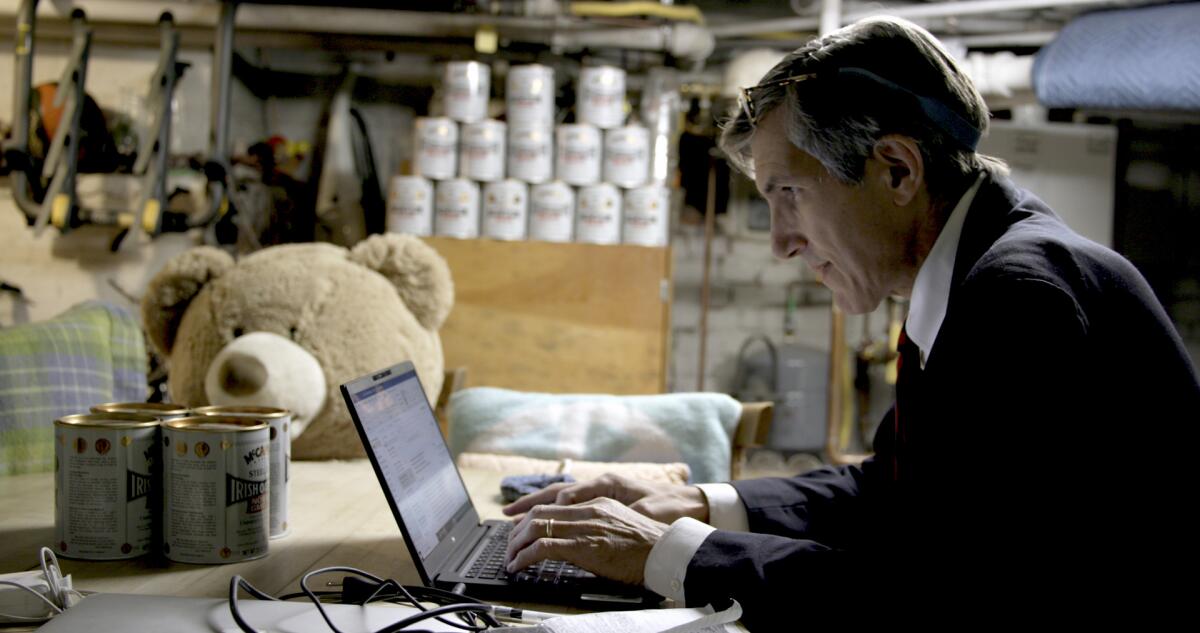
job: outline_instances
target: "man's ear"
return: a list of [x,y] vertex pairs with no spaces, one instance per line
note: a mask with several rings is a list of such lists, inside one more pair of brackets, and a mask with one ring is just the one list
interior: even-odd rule
[[184,313],[191,302],[206,284],[225,273],[234,266],[234,259],[223,251],[213,247],[201,246],[184,252],[172,259],[149,283],[141,302],[143,324],[150,339],[163,355],[169,355],[174,344],[175,335]]
[[878,168],[876,175],[890,192],[894,203],[898,206],[907,205],[915,198],[925,183],[924,164],[919,145],[911,137],[893,134],[884,136],[877,141],[872,151],[871,159],[877,162]]

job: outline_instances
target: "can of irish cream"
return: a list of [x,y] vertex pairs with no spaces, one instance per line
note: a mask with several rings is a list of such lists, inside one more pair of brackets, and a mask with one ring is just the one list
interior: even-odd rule
[[176,419],[163,423],[164,487],[165,491],[164,554],[171,560],[189,563],[231,563],[262,557],[268,553],[270,496],[269,425],[261,420],[226,416],[201,416]]
[[269,425],[270,463],[269,487],[270,491],[269,532],[270,538],[274,539],[286,536],[290,529],[288,519],[288,490],[291,446],[290,441],[290,427],[292,420],[292,413],[287,409],[262,406],[224,405],[226,406],[202,406],[194,409],[195,415],[206,416],[224,416],[259,420]]
[[149,416],[121,413],[67,415],[55,421],[55,548],[58,554],[73,558],[96,560],[130,559],[147,554],[154,546],[153,527],[158,511],[155,480],[159,458],[159,420]]
[[108,403],[90,406],[90,411],[97,414],[118,413],[126,413],[151,416],[164,421],[189,415],[189,409],[185,406],[171,403],[151,402],[125,402],[121,403]]

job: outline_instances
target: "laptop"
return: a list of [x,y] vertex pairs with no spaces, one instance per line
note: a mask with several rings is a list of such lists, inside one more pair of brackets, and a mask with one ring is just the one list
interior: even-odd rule
[[516,601],[572,604],[589,609],[646,608],[662,600],[646,589],[604,579],[564,561],[545,561],[515,573],[506,573],[504,557],[512,522],[491,520],[481,523],[411,362],[405,362],[340,385],[342,394],[423,584],[445,589],[465,585],[464,593],[473,597]]

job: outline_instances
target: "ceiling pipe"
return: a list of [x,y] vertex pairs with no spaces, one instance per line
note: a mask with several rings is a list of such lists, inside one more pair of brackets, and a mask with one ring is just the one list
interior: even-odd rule
[[591,47],[606,47],[642,50],[664,51],[678,57],[701,62],[710,55],[715,47],[715,38],[707,29],[693,24],[680,23],[653,28],[606,29],[584,31],[556,32],[551,39],[552,47],[558,50],[578,50]]
[[[477,28],[487,25],[500,29],[549,31],[580,22],[552,17],[524,17],[359,8],[351,9],[302,5],[289,6],[283,11],[278,5],[238,3],[236,28],[275,31],[315,32],[368,35],[473,35]],[[218,27],[223,3],[213,2],[194,3],[106,0],[89,7],[89,21],[93,23],[156,24],[162,9],[170,8],[179,27],[192,26]],[[37,10],[38,19],[66,18],[52,7],[44,5]],[[0,15],[16,14],[14,0],[0,0]]]
[[[842,14],[840,24],[848,24],[872,15],[885,14],[912,20],[944,17],[974,15],[1014,11],[1094,6],[1128,6],[1146,3],[1135,0],[971,0],[959,2],[947,2],[862,9]],[[744,22],[709,28],[715,37],[722,38],[769,33],[796,31],[810,32],[819,30],[822,17],[796,17]]]
[[[293,6],[282,12],[278,6],[238,3],[236,29],[266,32],[314,32],[366,36],[472,37],[479,28],[486,26],[494,27],[501,37],[519,41],[546,43],[560,50],[578,50],[584,47],[663,51],[684,59],[702,62],[715,48],[715,39],[709,30],[697,24],[682,22],[638,28],[594,29],[585,17],[520,17],[391,10]],[[146,10],[146,3],[115,0],[97,4],[93,22],[150,23],[153,12]],[[186,5],[176,15],[178,25],[217,26],[219,22],[218,4]],[[0,10],[6,0],[0,0]]]
[[1017,46],[1042,47],[1052,41],[1058,34],[1054,31],[1032,31],[1030,32],[979,34],[956,36],[952,38],[965,46],[976,48]]
[[824,34],[829,33],[840,27],[840,23],[842,11],[842,0],[824,0],[821,6],[819,22],[819,33]]

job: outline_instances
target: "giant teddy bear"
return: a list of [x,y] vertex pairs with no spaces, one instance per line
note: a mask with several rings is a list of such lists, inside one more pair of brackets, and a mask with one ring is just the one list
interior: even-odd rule
[[143,319],[150,339],[168,361],[170,398],[189,407],[207,404],[279,406],[293,411],[293,456],[312,459],[357,457],[364,453],[339,392],[339,384],[406,359],[413,361],[430,402],[436,402],[443,380],[443,355],[438,330],[453,305],[453,286],[447,264],[432,248],[412,236],[390,234],[371,237],[349,250],[325,243],[273,246],[236,261],[222,250],[200,246],[175,257],[151,281],[142,300]]

